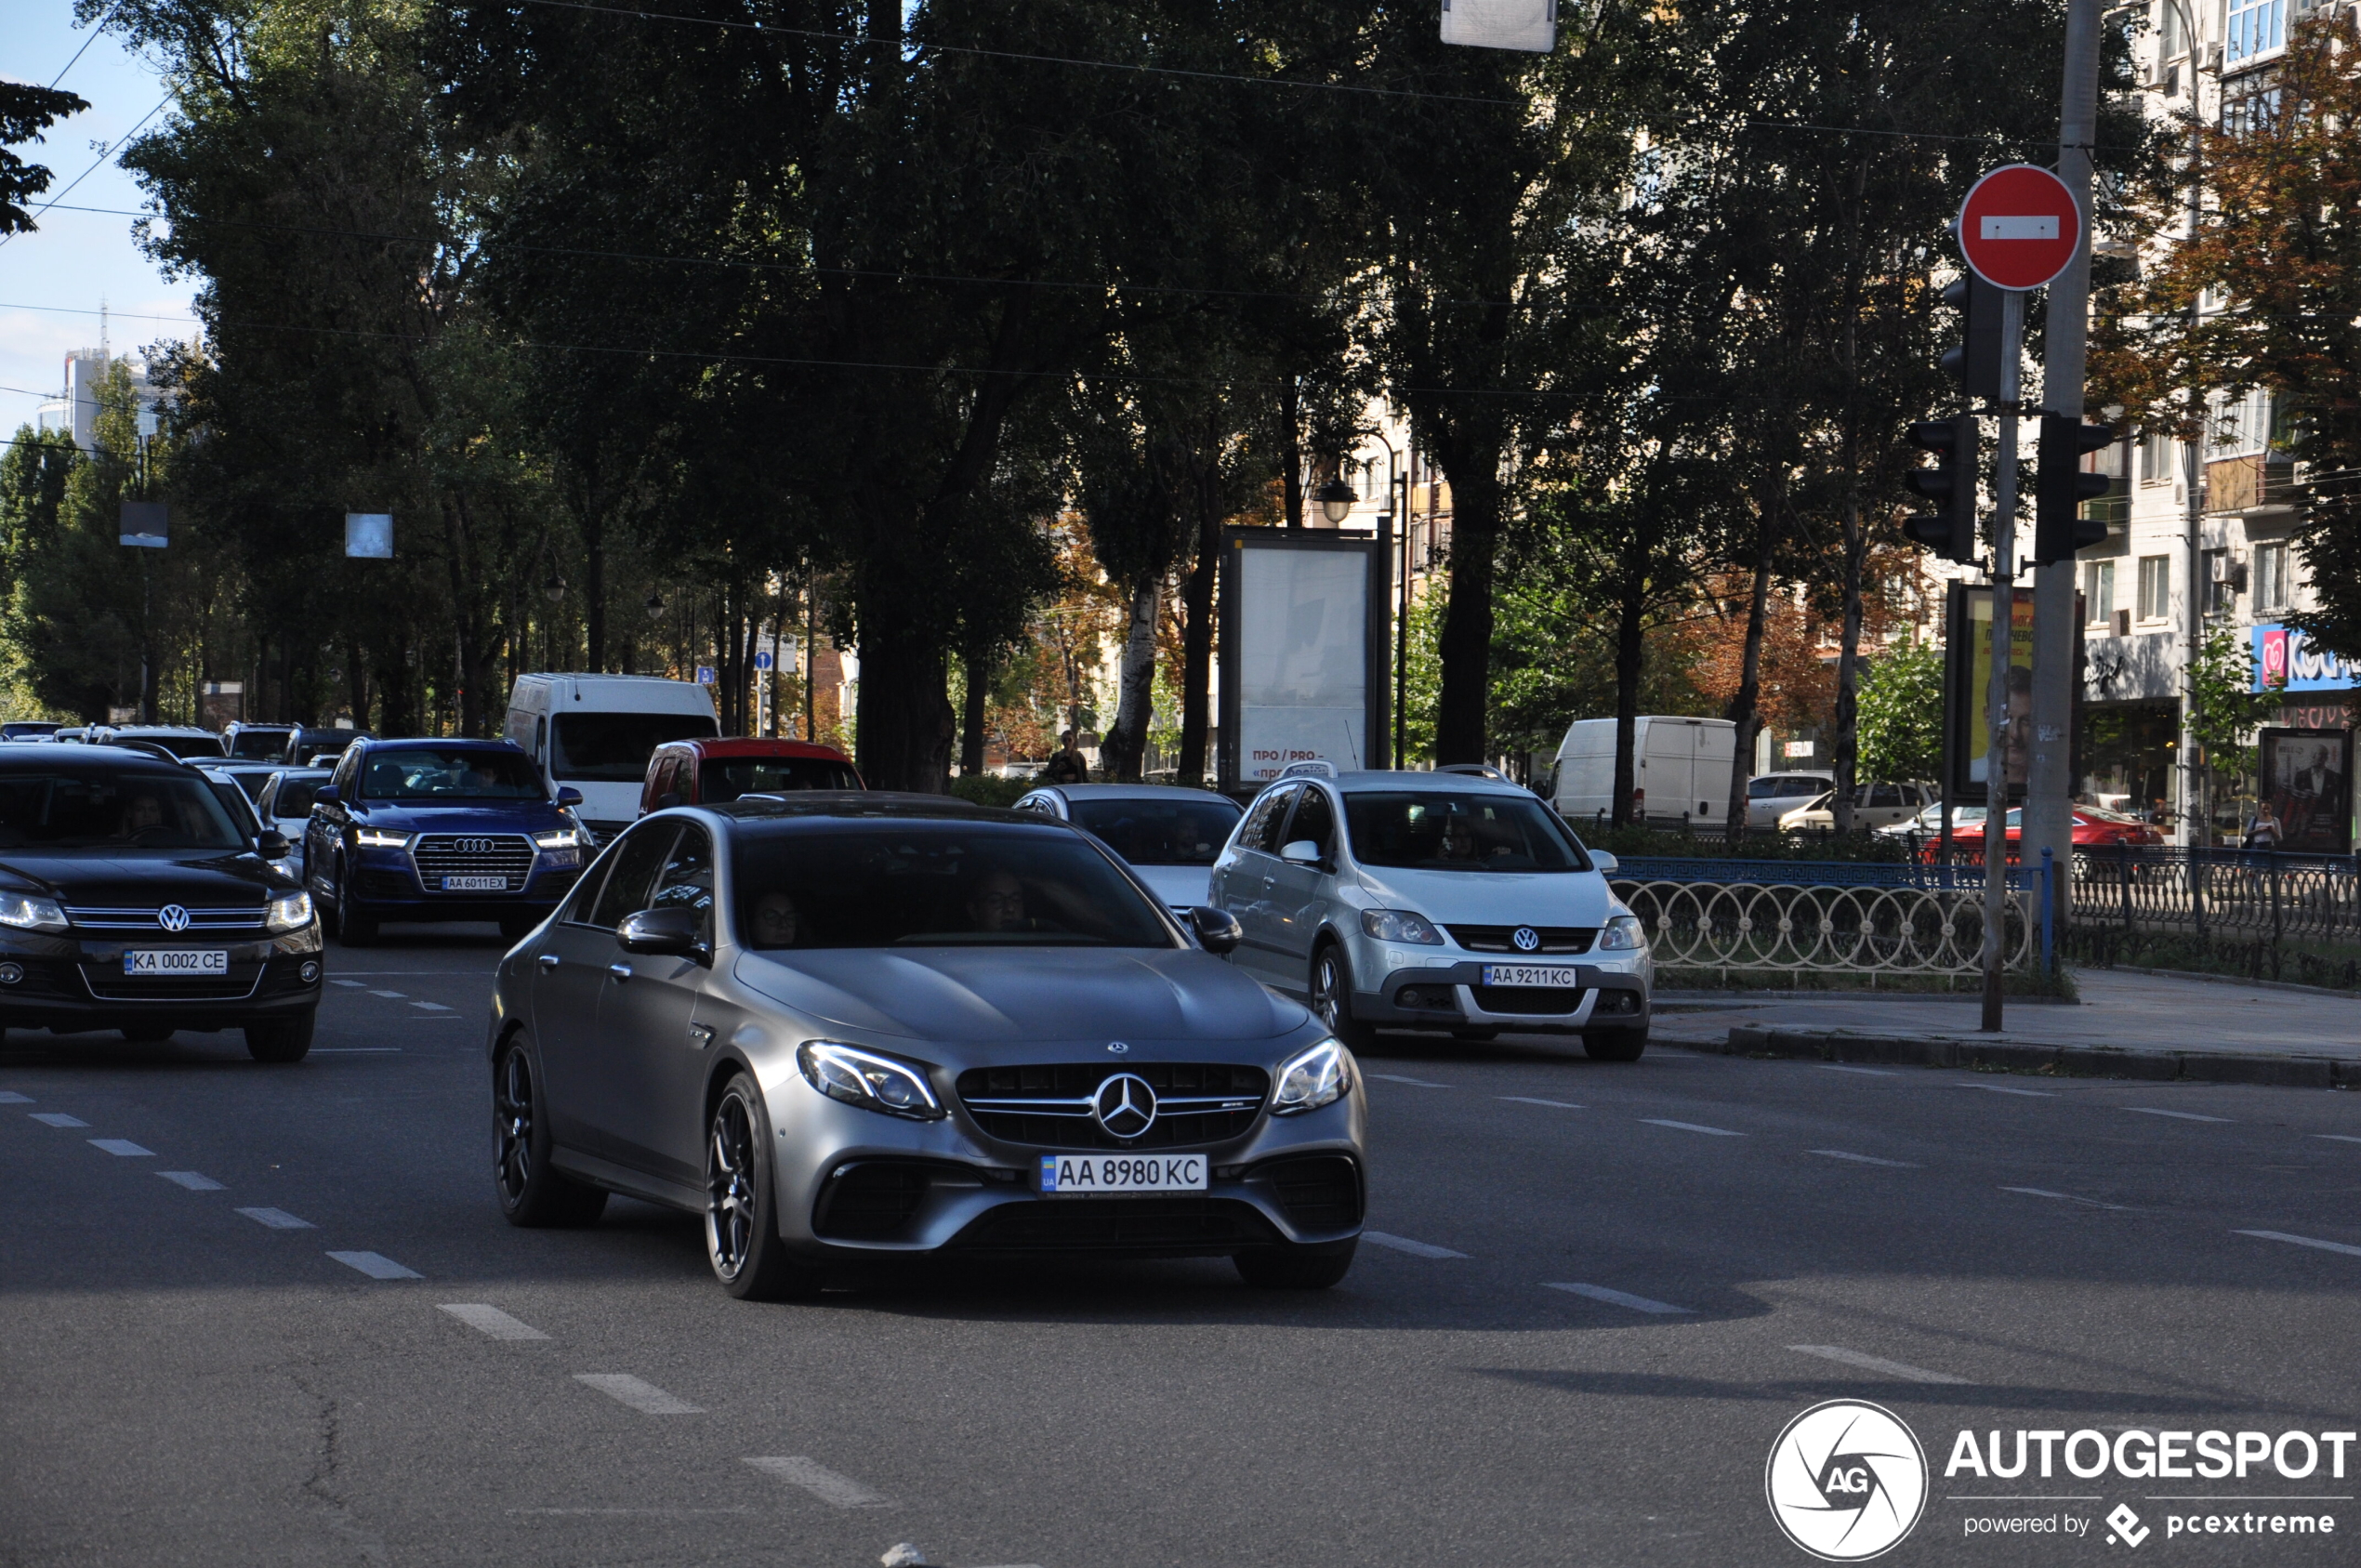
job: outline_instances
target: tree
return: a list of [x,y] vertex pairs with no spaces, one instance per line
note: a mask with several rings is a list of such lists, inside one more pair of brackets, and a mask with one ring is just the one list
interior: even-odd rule
[[1860,679],[1858,700],[1859,761],[1863,772],[1872,779],[1932,780],[1939,773],[1942,749],[1944,653],[1932,642],[1914,639],[1893,646],[1866,665]]
[[88,108],[87,102],[73,93],[26,84],[0,81],[0,238],[36,228],[25,204],[48,189],[52,177],[47,167],[28,164],[7,149],[44,138],[38,134],[59,119]]
[[2192,715],[2189,731],[2202,751],[2197,800],[2199,823],[2210,824],[2213,788],[2218,780],[2236,784],[2254,771],[2257,750],[2249,741],[2256,727],[2275,718],[2287,682],[2283,673],[2255,691],[2255,661],[2249,647],[2235,629],[2224,626],[2208,630],[2189,674]]

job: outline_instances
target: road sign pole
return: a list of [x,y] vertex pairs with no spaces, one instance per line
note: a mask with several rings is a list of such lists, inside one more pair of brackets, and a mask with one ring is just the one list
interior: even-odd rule
[[2025,293],[2011,289],[2002,292],[2001,393],[1990,559],[1991,601],[1990,676],[1987,686],[1986,814],[1985,823],[1985,882],[1984,903],[1982,1031],[1995,1033],[2002,1028],[2008,840],[2005,827],[2008,808],[2009,676],[2013,652],[2014,586],[2013,536],[2017,494],[2017,456],[2022,374],[2022,345]]

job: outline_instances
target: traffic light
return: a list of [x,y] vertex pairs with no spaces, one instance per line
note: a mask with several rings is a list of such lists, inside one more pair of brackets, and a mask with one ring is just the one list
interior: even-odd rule
[[1944,289],[1942,298],[1961,313],[1963,332],[1961,343],[1944,353],[1940,362],[1943,370],[1955,377],[1970,401],[2002,402],[2001,291],[1972,272]]
[[2080,517],[2082,503],[2106,495],[2115,481],[2109,475],[2083,470],[2082,456],[2113,444],[2117,431],[2105,424],[2087,424],[2064,415],[2045,413],[2041,416],[2033,559],[2038,566],[2072,559],[2076,552],[2104,540],[2108,530],[2104,520]]
[[1937,467],[1912,471],[1905,481],[1912,492],[1935,503],[1933,514],[1915,514],[1905,521],[1905,534],[1945,558],[1965,565],[1976,560],[1976,507],[1978,427],[1975,415],[1963,413],[1950,419],[1913,424],[1908,433],[1913,443],[1938,455]]

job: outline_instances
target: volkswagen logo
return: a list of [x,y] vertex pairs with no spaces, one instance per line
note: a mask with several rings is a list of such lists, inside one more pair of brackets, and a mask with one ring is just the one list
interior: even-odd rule
[[171,903],[161,907],[158,913],[158,923],[165,930],[177,933],[185,930],[191,924],[191,916],[187,909],[176,903]]
[[487,837],[462,837],[455,840],[455,851],[465,854],[485,854],[495,852],[497,848],[496,840]]
[[1144,1135],[1155,1120],[1157,1104],[1154,1088],[1138,1074],[1124,1073],[1109,1076],[1101,1083],[1092,1098],[1093,1115],[1103,1129],[1117,1140],[1131,1140]]
[[1924,1453],[1908,1427],[1885,1408],[1862,1401],[1834,1400],[1813,1407],[1790,1421],[1774,1444],[1765,1473],[1766,1496],[1778,1526],[1797,1547],[1824,1561],[1844,1562],[1873,1559],[1900,1542],[1919,1522],[1927,1498],[1929,1470]]
[[1541,937],[1533,928],[1521,926],[1512,932],[1510,941],[1519,951],[1529,953],[1537,950],[1541,943]]

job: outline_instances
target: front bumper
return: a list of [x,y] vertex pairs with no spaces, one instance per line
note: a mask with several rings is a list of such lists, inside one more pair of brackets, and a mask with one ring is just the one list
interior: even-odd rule
[[1245,1135],[1220,1144],[1143,1149],[1158,1156],[1199,1153],[1208,1159],[1207,1190],[1201,1193],[1044,1196],[1037,1189],[1042,1154],[1125,1152],[1057,1150],[1000,1140],[982,1132],[956,1104],[941,1122],[906,1121],[832,1100],[817,1093],[790,1067],[785,1080],[765,1087],[781,1157],[776,1175],[780,1235],[796,1252],[813,1258],[939,1253],[1158,1257],[1222,1256],[1261,1245],[1342,1243],[1359,1234],[1365,1204],[1362,1098],[1358,1088],[1335,1104],[1295,1117],[1260,1116]]
[[[1576,976],[1571,997],[1536,988],[1487,988],[1482,984],[1482,971],[1486,963],[1518,962],[1512,955],[1457,958],[1440,954],[1424,963],[1356,970],[1354,976],[1381,971],[1382,977],[1371,990],[1356,985],[1352,1005],[1356,1021],[1391,1029],[1500,1029],[1529,1033],[1580,1033],[1592,1027],[1638,1028],[1646,1026],[1652,1010],[1652,961],[1643,950],[1603,961],[1593,959],[1566,965]],[[1400,954],[1398,949],[1371,955],[1380,964]]]
[[497,920],[521,917],[537,921],[548,915],[572,889],[592,853],[587,848],[537,854],[521,887],[498,890],[447,891],[426,885],[407,850],[375,847],[357,850],[348,895],[357,910],[379,921]]
[[[174,1030],[214,1031],[309,1012],[318,1006],[323,985],[322,937],[316,921],[296,931],[267,938],[197,940],[112,936],[103,939],[11,932],[0,940],[0,1028],[47,1028],[57,1034],[169,1024]],[[121,973],[125,948],[227,949],[230,972],[220,978],[132,980]]]

